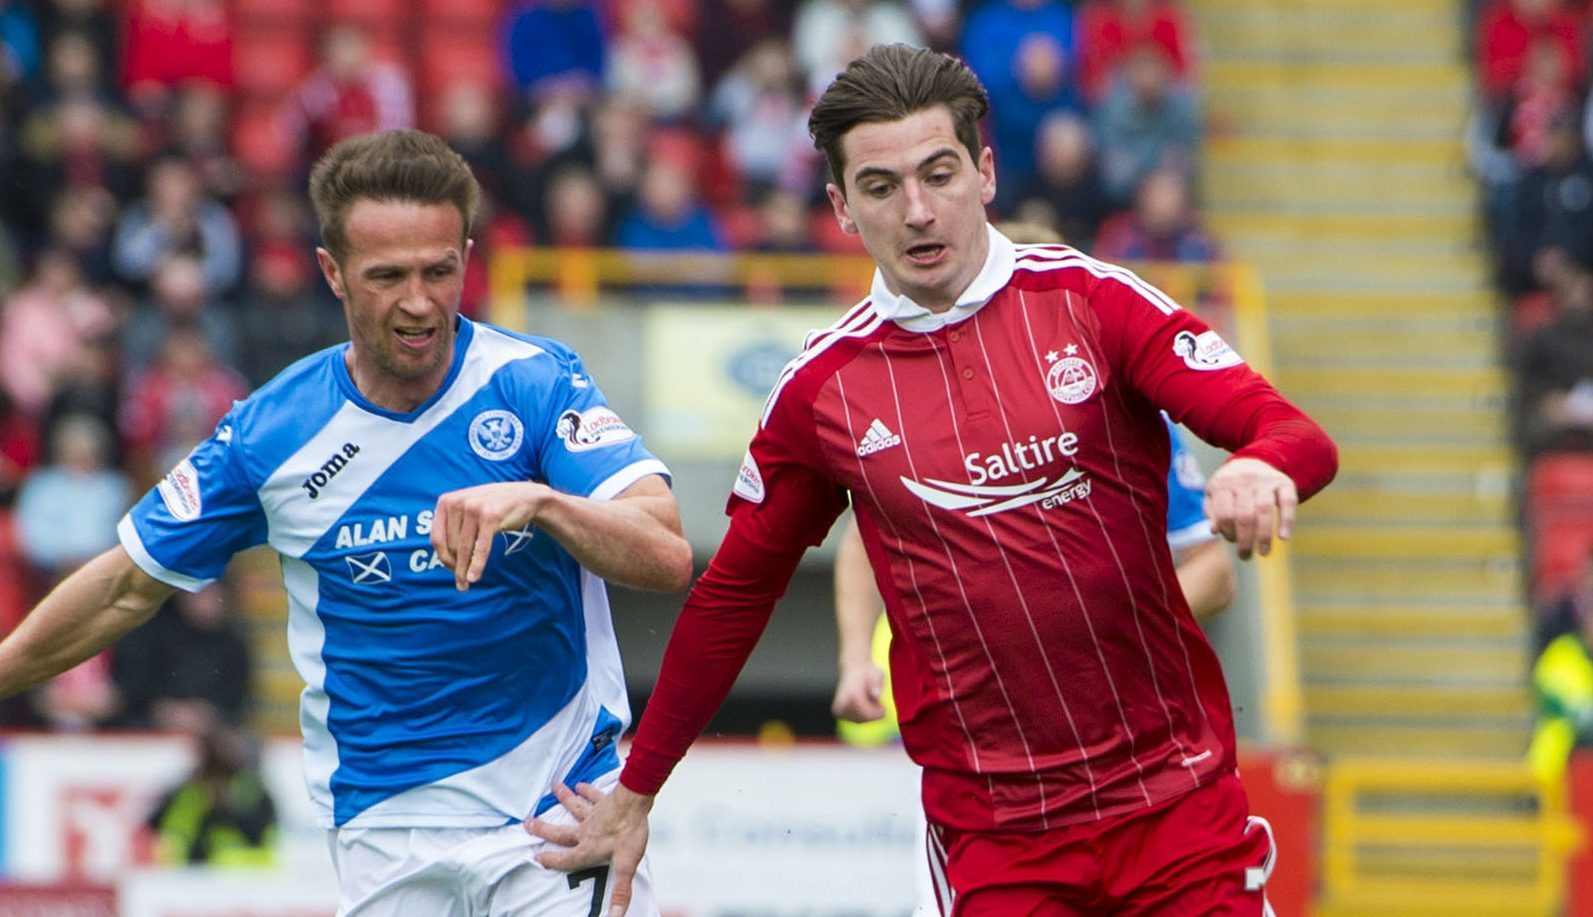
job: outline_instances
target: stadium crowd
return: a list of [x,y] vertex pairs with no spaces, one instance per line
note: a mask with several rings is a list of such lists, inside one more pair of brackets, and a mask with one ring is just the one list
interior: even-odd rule
[[[1200,220],[1194,190],[1202,131],[1196,43],[1187,15],[1176,0],[800,0],[161,0],[0,0],[0,634],[63,573],[113,544],[115,523],[127,506],[212,429],[232,403],[298,357],[347,338],[342,311],[316,274],[314,225],[303,190],[311,162],[340,138],[413,125],[439,133],[469,161],[487,192],[463,304],[467,315],[483,309],[491,251],[508,246],[795,252],[859,252],[857,240],[840,232],[823,193],[825,165],[805,134],[814,95],[854,56],[879,41],[938,47],[962,55],[988,87],[996,116],[984,126],[1003,176],[993,214],[1057,227],[1072,244],[1114,261],[1215,261],[1220,248]],[[225,585],[172,603],[151,626],[161,630],[91,661],[2,713],[5,724],[79,729],[110,726],[196,729],[246,719],[250,652]]]

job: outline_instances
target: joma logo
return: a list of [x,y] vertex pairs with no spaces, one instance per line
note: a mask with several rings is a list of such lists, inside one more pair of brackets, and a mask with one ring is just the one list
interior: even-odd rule
[[312,500],[316,499],[328,482],[347,466],[352,458],[359,453],[360,447],[351,443],[345,443],[339,452],[336,452],[313,473],[300,483]]

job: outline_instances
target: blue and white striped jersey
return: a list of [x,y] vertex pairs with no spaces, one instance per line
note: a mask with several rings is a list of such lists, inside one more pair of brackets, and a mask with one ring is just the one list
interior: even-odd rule
[[122,544],[142,569],[170,585],[193,590],[219,576],[233,553],[264,542],[280,553],[289,601],[289,651],[306,685],[300,704],[308,788],[324,824],[369,827],[494,827],[550,807],[552,782],[590,779],[618,766],[615,744],[630,716],[604,585],[548,536],[532,528],[498,535],[481,581],[462,593],[429,547],[430,525],[437,497],[456,488],[501,481],[538,481],[572,494],[607,500],[647,475],[669,472],[609,408],[574,352],[552,340],[519,336],[461,318],[451,372],[433,398],[410,413],[387,412],[362,398],[345,367],[346,344],[303,358],[231,411],[213,434],[132,509],[118,526]]

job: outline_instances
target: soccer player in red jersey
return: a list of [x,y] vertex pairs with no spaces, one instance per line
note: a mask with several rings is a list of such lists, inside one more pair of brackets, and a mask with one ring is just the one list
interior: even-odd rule
[[1021,914],[1264,914],[1270,842],[1251,822],[1237,776],[1231,707],[1218,662],[1179,592],[1164,529],[1169,440],[1158,409],[1233,455],[1207,480],[1207,516],[1244,559],[1291,535],[1298,501],[1325,487],[1338,467],[1334,443],[1202,322],[1130,272],[1063,246],[1016,246],[987,224],[985,210],[997,190],[992,151],[979,143],[978,122],[989,106],[983,88],[963,64],[945,54],[880,45],[849,65],[815,105],[809,128],[830,166],[829,196],[842,229],[859,234],[878,267],[870,296],[829,329],[816,333],[776,383],[729,500],[730,530],[682,610],[619,784],[610,796],[585,786],[559,792],[580,826],[530,825],[529,830],[570,849],[542,854],[543,864],[566,869],[613,859],[616,913],[622,913],[653,797],[727,694],[804,550],[817,544],[851,501],[895,637],[890,658],[904,748],[924,770],[922,792],[945,912],[960,917]]

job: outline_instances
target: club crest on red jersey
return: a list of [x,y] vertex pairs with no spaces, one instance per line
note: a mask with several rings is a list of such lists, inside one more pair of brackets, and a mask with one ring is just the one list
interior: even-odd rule
[[1072,405],[1082,403],[1093,395],[1098,387],[1098,378],[1094,367],[1085,359],[1078,355],[1078,345],[1069,342],[1060,356],[1055,350],[1046,353],[1046,359],[1050,366],[1046,375],[1046,386],[1053,398],[1059,402]]

